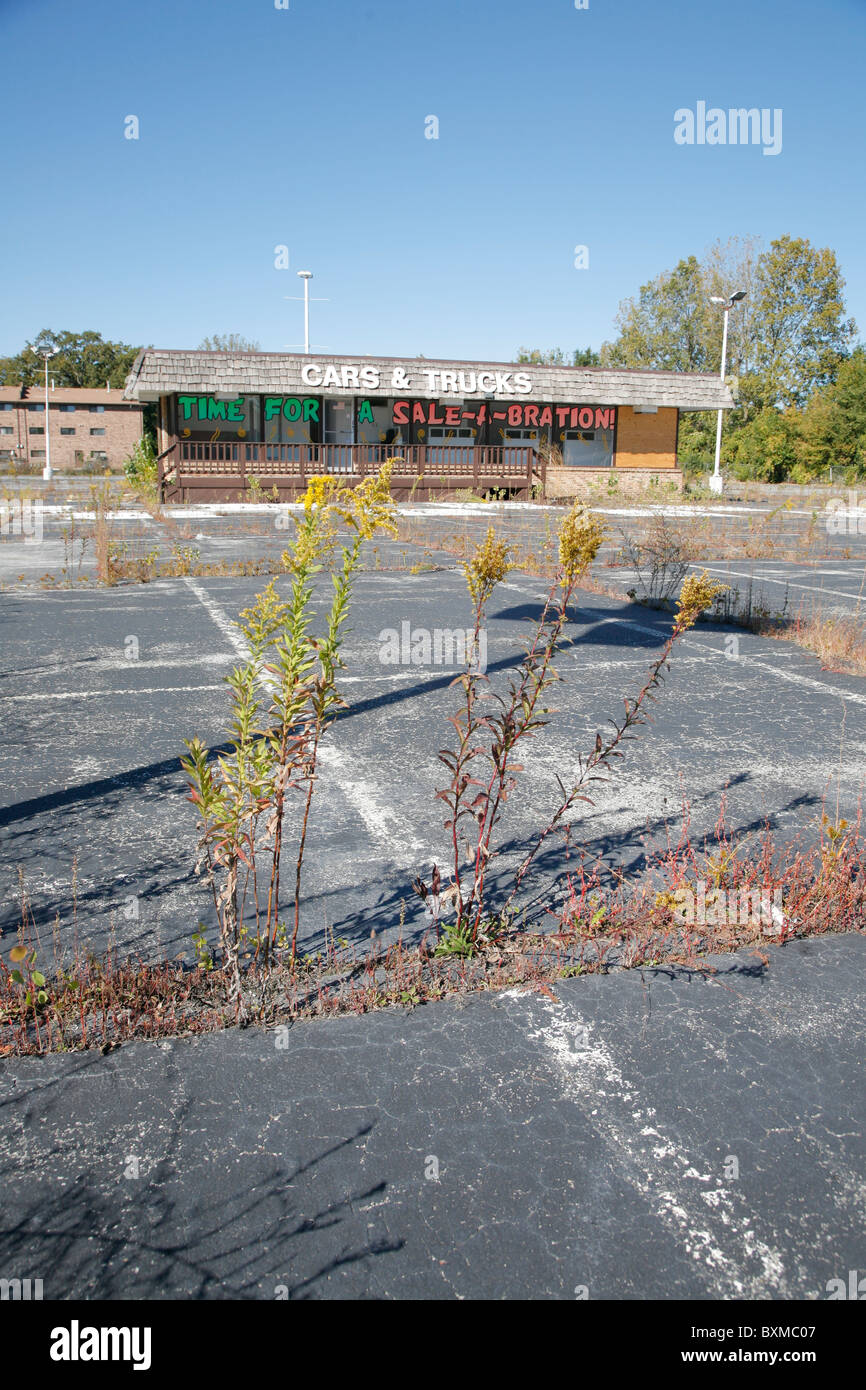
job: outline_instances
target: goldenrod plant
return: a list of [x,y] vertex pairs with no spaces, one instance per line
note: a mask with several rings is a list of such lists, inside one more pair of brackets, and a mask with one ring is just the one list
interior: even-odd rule
[[[352,490],[331,476],[310,479],[292,544],[282,557],[292,579],[287,602],[278,597],[274,580],[239,617],[248,656],[226,679],[232,696],[228,752],[215,755],[197,738],[187,741],[190,756],[181,760],[190,782],[190,799],[201,813],[198,868],[211,886],[219,924],[222,954],[232,999],[241,1013],[241,957],[245,950],[267,963],[274,948],[287,935],[280,919],[281,866],[290,793],[299,794],[291,962],[296,958],[304,852],[322,737],[345,704],[337,685],[341,647],[363,543],[381,530],[395,533],[395,508],[390,495],[391,461]],[[314,636],[312,604],[316,574],[330,568],[333,594],[323,633]]]
[[[673,645],[712,601],[721,588],[705,575],[689,577],[683,585],[673,630],[637,699],[625,701],[626,716],[606,741],[598,733],[594,750],[579,762],[570,786],[557,777],[560,800],[518,867],[513,887],[500,914],[491,914],[486,903],[486,878],[495,853],[495,830],[523,767],[517,760],[518,746],[546,725],[551,711],[543,702],[544,693],[559,677],[553,664],[574,592],[600,550],[605,535],[599,520],[580,502],[574,503],[558,531],[558,568],[523,659],[505,694],[492,690],[487,676],[468,666],[457,682],[464,688],[461,709],[451,720],[457,735],[456,748],[440,750],[439,758],[450,772],[450,785],[436,793],[447,805],[454,917],[441,939],[443,893],[430,894],[419,879],[415,885],[436,925],[439,951],[464,955],[476,950],[507,927],[515,911],[514,899],[543,842],[567,821],[576,801],[588,801],[585,788],[603,775],[633,727],[646,721],[645,707],[662,680]],[[512,566],[508,546],[491,529],[463,568],[473,605],[476,639],[490,598]]]

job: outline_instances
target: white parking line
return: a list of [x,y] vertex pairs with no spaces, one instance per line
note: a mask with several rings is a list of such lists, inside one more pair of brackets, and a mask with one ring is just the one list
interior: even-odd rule
[[91,699],[108,696],[159,695],[194,692],[225,690],[225,684],[221,682],[216,684],[200,685],[144,687],[128,687],[117,689],[103,689],[61,692],[55,691],[13,695],[0,697],[0,701],[17,702],[31,701]]
[[722,1184],[706,1157],[686,1148],[675,1131],[664,1131],[655,1109],[643,1103],[640,1086],[624,1074],[597,1028],[558,998],[553,1002],[513,989],[500,997],[513,1002],[529,1039],[545,1048],[564,1095],[574,1100],[609,1152],[617,1154],[622,1175],[673,1235],[678,1244],[714,1285],[735,1298],[757,1298],[772,1290],[784,1297],[789,1291],[781,1252],[757,1236],[755,1215],[743,1193]]
[[774,579],[768,576],[761,575],[745,574],[728,569],[724,569],[700,564],[695,564],[694,569],[706,569],[710,573],[753,581],[759,578],[761,582],[773,583],[796,589],[843,597],[850,601],[859,600],[859,595],[852,592],[836,590],[821,586],[799,584],[790,579]]
[[[750,655],[748,658],[740,658],[739,663],[732,663],[759,669],[779,678],[820,692],[843,701],[866,705],[866,695],[834,687],[824,682],[793,672],[783,670]],[[723,656],[720,648],[700,641],[691,636],[682,638],[683,645],[702,650],[717,656]],[[613,618],[604,620],[596,626],[611,622],[620,622],[636,629],[659,637],[659,630],[630,619]]]

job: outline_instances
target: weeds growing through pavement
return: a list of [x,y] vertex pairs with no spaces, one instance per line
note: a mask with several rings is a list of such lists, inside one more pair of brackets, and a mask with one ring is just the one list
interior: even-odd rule
[[[673,629],[636,699],[625,699],[625,715],[605,739],[598,732],[594,749],[578,761],[568,784],[557,776],[559,798],[517,868],[511,890],[498,912],[490,912],[487,900],[487,876],[496,853],[496,832],[509,798],[516,792],[523,766],[518,760],[521,745],[547,725],[551,711],[543,702],[547,689],[560,678],[553,664],[573,594],[600,550],[605,534],[597,519],[579,501],[569,510],[558,533],[558,568],[520,665],[503,695],[493,689],[488,677],[468,666],[455,683],[462,686],[461,708],[451,719],[457,743],[437,755],[450,774],[449,785],[436,794],[449,809],[445,827],[450,833],[450,903],[446,916],[437,867],[430,888],[419,879],[413,884],[436,927],[440,951],[469,956],[508,929],[514,915],[516,897],[538,853],[550,835],[569,825],[577,803],[592,802],[587,789],[605,778],[635,728],[648,721],[647,707],[661,686],[673,646],[712,602],[721,587],[705,575],[688,577],[683,584]],[[510,569],[509,547],[490,530],[463,567],[473,607],[476,643],[490,597]]]
[[[41,963],[38,934],[22,890],[22,918],[13,968],[0,961],[0,1057],[97,1048],[105,1052],[128,1041],[204,1033],[231,1027],[242,1016],[276,1028],[301,1020],[421,1005],[456,994],[521,987],[549,993],[559,980],[629,968],[661,966],[712,973],[720,968],[706,957],[741,949],[753,952],[764,969],[771,963],[770,947],[835,932],[866,931],[866,845],[861,824],[825,815],[807,842],[779,843],[769,826],[756,835],[731,833],[721,812],[714,832],[698,844],[693,841],[686,807],[679,835],[654,857],[640,880],[603,874],[577,857],[555,901],[549,902],[544,930],[515,930],[492,941],[484,950],[441,956],[425,942],[410,946],[401,938],[383,948],[374,939],[364,953],[327,932],[320,948],[293,960],[281,951],[267,965],[254,958],[241,976],[242,1009],[227,997],[224,980],[200,932],[196,947],[197,964],[121,959],[113,947],[99,957],[73,944],[70,959],[59,955],[59,921],[54,928],[54,964]],[[782,904],[779,914],[761,910],[764,901]]]
[[[198,866],[211,888],[219,924],[221,948],[232,1000],[241,1008],[241,953],[252,931],[255,955],[266,966],[285,933],[280,914],[282,853],[290,800],[297,798],[299,808],[290,959],[296,958],[303,863],[311,805],[319,771],[319,754],[322,737],[345,703],[337,687],[343,637],[362,545],[379,531],[394,531],[393,508],[389,490],[390,464],[352,490],[341,486],[335,477],[311,478],[293,542],[282,559],[293,576],[288,602],[279,599],[273,582],[241,616],[241,628],[249,658],[226,678],[231,692],[230,752],[215,759],[197,737],[187,742],[190,756],[182,761],[190,782],[190,796],[201,816]],[[322,634],[312,635],[314,576],[328,565],[339,551],[332,573],[333,596]],[[338,523],[348,527],[348,540],[339,540]]]
[[641,600],[663,603],[671,599],[678,590],[690,566],[690,556],[681,538],[663,514],[657,514],[652,519],[644,535],[639,539],[623,533],[623,556],[626,563],[635,571],[641,590],[638,596]]

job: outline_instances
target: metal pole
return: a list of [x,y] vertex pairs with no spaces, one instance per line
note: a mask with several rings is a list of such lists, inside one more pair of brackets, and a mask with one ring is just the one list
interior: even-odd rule
[[52,474],[50,454],[50,410],[49,395],[48,372],[49,356],[45,355],[45,431],[46,451],[45,464],[43,470],[43,480],[52,480]]
[[[717,425],[714,472],[710,480],[710,487],[712,491],[719,493],[723,492],[723,482],[720,471],[720,457],[723,415],[721,407],[718,412]],[[724,311],[724,320],[722,354],[720,377],[723,384],[725,379],[728,326],[728,320],[730,305],[726,305]]]
[[304,278],[304,291],[305,289],[304,302],[305,330],[305,354],[309,356],[310,350],[309,327],[309,278]]

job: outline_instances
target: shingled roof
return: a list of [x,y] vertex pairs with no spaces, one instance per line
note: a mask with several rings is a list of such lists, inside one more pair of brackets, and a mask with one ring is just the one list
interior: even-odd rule
[[[49,391],[49,404],[75,404],[83,406],[90,404],[102,404],[120,407],[128,410],[135,408],[136,402],[119,389],[56,387],[52,386]],[[37,383],[27,386],[0,386],[0,402],[45,403],[44,387],[42,383]]]
[[[335,387],[318,387],[302,382],[301,369],[306,364],[371,367],[381,372],[381,387],[366,394],[434,399],[448,393],[431,387],[424,373],[443,370],[494,372],[506,375],[524,371],[532,380],[532,393],[519,393],[526,399],[555,403],[675,407],[685,411],[730,409],[734,403],[730,391],[717,375],[646,370],[569,367],[446,360],[285,354],[170,350],[148,348],[139,353],[123,391],[126,399],[153,400],[168,394],[268,394],[277,395],[320,394],[335,396],[360,393]],[[401,367],[410,385],[397,391],[390,386],[390,374]],[[513,389],[491,393],[498,399],[516,399]],[[488,393],[480,390],[470,394],[483,399]]]

